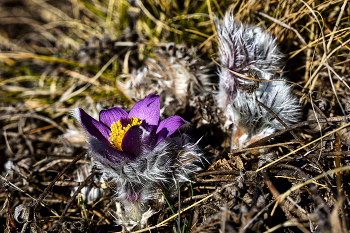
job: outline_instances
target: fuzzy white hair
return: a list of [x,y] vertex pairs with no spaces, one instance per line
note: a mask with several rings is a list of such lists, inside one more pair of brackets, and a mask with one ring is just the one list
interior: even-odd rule
[[[143,143],[142,153],[135,158],[116,157],[115,149],[102,143],[87,133],[82,125],[80,117],[79,108],[74,108],[70,113],[78,122],[86,137],[88,145],[88,153],[93,159],[93,164],[97,170],[101,171],[101,177],[108,187],[112,188],[114,193],[113,200],[120,202],[123,209],[123,217],[117,219],[117,223],[126,226],[132,226],[140,225],[143,220],[142,218],[149,208],[149,204],[162,205],[161,201],[162,193],[169,198],[173,198],[177,193],[180,185],[186,182],[189,182],[192,175],[202,170],[207,162],[203,155],[203,151],[198,147],[197,143],[183,132],[187,129],[188,125],[184,125],[179,128],[178,132],[164,139],[157,145],[153,148]],[[144,138],[150,133],[141,127],[143,134],[139,137]],[[128,200],[135,194],[135,200]]]
[[210,91],[212,90],[213,83],[210,82],[210,78],[214,75],[211,74],[211,64],[207,65],[199,58],[195,56],[196,50],[193,48],[188,48],[183,45],[175,45],[175,43],[168,43],[164,50],[157,48],[154,52],[154,58],[149,58],[145,61],[143,66],[137,70],[133,70],[131,74],[127,76],[123,75],[119,76],[119,79],[125,79],[125,81],[118,81],[118,85],[131,97],[137,100],[144,99],[148,94],[153,93],[160,95],[160,97],[165,106],[174,101],[176,101],[181,104],[185,103],[188,95],[194,95]]
[[[219,45],[220,61],[223,67],[219,68],[220,84],[220,89],[217,98],[219,107],[225,109],[227,115],[233,123],[233,128],[232,141],[231,145],[232,149],[240,149],[262,138],[271,134],[276,130],[284,129],[283,127],[269,112],[259,105],[257,101],[261,102],[271,110],[283,121],[288,125],[296,122],[300,113],[297,100],[291,92],[291,88],[282,76],[283,71],[282,54],[277,47],[276,40],[268,33],[264,32],[261,28],[243,24],[234,20],[233,12],[227,12],[222,24],[216,19],[217,32]],[[229,71],[230,70],[256,79],[265,80],[271,80],[271,82],[257,82],[240,77]]]
[[[201,170],[205,161],[202,157],[203,153],[196,144],[192,142],[188,136],[177,134],[165,139],[158,144],[155,148],[145,148],[140,156],[133,161],[121,160],[117,163],[105,158],[103,151],[111,149],[93,138],[90,139],[90,154],[95,159],[94,163],[97,169],[103,172],[102,177],[109,187],[113,188],[114,194],[113,198],[123,204],[125,214],[124,218],[135,222],[139,222],[142,216],[149,208],[150,201],[158,200],[162,192],[169,198],[174,197],[177,193],[178,185],[189,181],[190,176]],[[137,193],[137,201],[128,200],[128,196],[132,193]]]

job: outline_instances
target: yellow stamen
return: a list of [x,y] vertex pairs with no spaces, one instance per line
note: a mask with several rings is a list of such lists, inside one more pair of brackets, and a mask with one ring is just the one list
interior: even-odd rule
[[110,142],[114,148],[120,151],[123,151],[121,146],[123,138],[126,133],[129,129],[130,128],[135,125],[140,125],[142,122],[139,118],[129,117],[129,122],[130,122],[127,126],[123,127],[120,121],[114,122],[111,125],[111,131],[109,139],[110,139]]

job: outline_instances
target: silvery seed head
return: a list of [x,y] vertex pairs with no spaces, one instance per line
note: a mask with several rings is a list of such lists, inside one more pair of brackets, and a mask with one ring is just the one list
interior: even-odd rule
[[210,80],[213,75],[211,71],[212,64],[205,63],[200,57],[196,56],[196,48],[188,48],[184,45],[176,45],[173,43],[168,43],[164,49],[158,48],[154,49],[152,58],[147,58],[143,65],[138,69],[133,71],[128,75],[120,75],[118,80],[125,79],[124,81],[119,81],[118,83],[131,98],[138,100],[145,98],[148,94],[153,93],[158,94],[162,100],[163,106],[162,110],[173,102],[184,104],[188,95],[198,95],[211,90],[213,85]]
[[[232,141],[231,145],[232,149],[239,149],[244,147],[283,128],[283,126],[264,108],[259,105],[258,100],[270,109],[283,121],[288,125],[296,122],[300,114],[297,100],[291,92],[291,88],[282,75],[283,71],[282,54],[277,47],[276,40],[268,33],[263,31],[261,28],[244,24],[235,20],[232,12],[227,12],[222,23],[217,20],[216,24],[220,56],[219,56],[222,67],[219,68],[220,84],[220,89],[217,97],[218,105],[226,111],[226,114],[233,125]],[[240,77],[228,70],[256,79],[265,80],[270,80],[270,82],[258,82]]]

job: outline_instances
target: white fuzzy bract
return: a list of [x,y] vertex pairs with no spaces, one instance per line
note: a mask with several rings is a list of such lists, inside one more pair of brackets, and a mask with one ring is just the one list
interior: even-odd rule
[[[219,67],[220,84],[217,99],[219,107],[223,108],[233,124],[232,141],[231,145],[232,149],[240,149],[283,128],[276,118],[257,102],[258,101],[270,109],[284,122],[289,125],[297,121],[300,114],[299,108],[297,100],[292,93],[290,86],[282,75],[283,71],[282,54],[277,47],[276,40],[268,33],[257,27],[243,24],[234,20],[233,12],[228,12],[225,17],[222,23],[216,22],[218,40],[219,43],[220,61],[223,67]],[[230,70],[255,79],[266,80],[270,81],[258,82],[253,80],[245,79],[234,74]]]

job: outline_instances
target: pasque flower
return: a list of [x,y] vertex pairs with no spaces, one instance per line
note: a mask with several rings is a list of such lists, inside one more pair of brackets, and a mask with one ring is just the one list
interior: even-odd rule
[[112,162],[116,162],[121,159],[132,160],[136,159],[142,152],[145,147],[155,147],[161,141],[172,134],[182,125],[187,122],[178,116],[169,117],[159,123],[160,107],[159,97],[153,94],[149,94],[144,100],[137,102],[128,114],[126,111],[118,107],[114,107],[100,112],[99,121],[96,120],[90,116],[83,110],[79,108],[73,110],[74,115],[81,123],[90,136],[93,137],[101,143],[112,148],[104,153],[106,159],[110,160]]
[[80,108],[72,109],[72,114],[79,122],[87,134],[89,153],[93,158],[95,167],[101,171],[102,177],[108,186],[114,190],[114,197],[122,206],[118,220],[119,224],[131,226],[139,225],[143,219],[143,215],[149,208],[151,201],[159,205],[161,191],[170,197],[176,194],[177,185],[189,180],[190,175],[200,170],[202,165],[202,152],[191,138],[185,134],[182,126],[188,122],[178,116],[173,116],[159,122],[160,112],[160,106],[159,97],[150,93],[145,99],[135,104],[129,113],[120,108],[116,107],[101,111],[99,115],[99,121],[93,118]]

